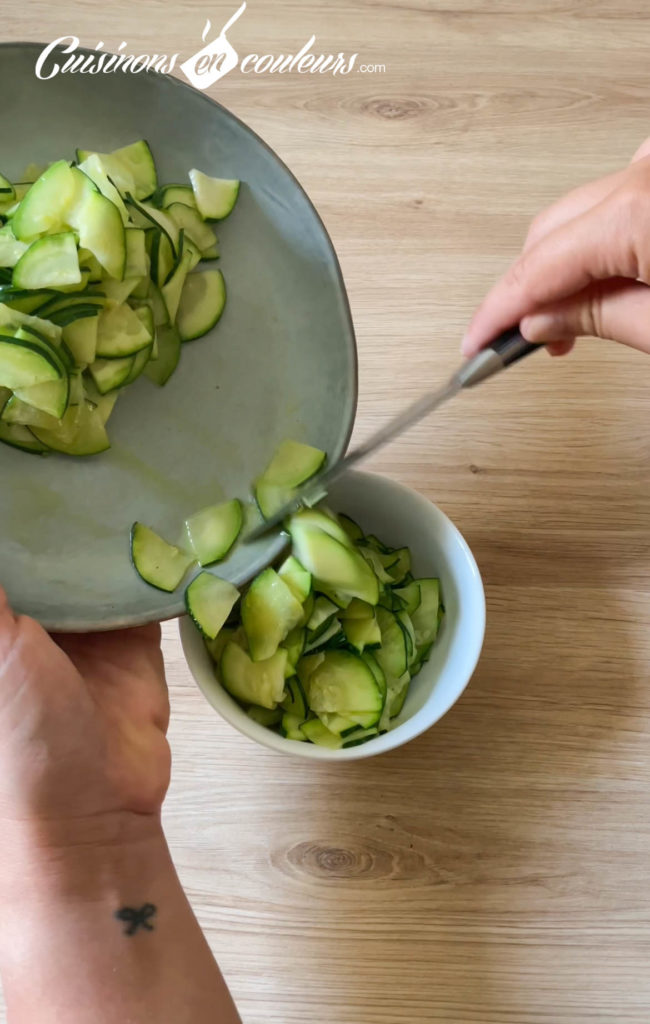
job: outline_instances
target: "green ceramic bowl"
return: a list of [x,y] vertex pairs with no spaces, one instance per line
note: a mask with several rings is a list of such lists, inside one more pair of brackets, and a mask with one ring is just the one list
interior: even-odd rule
[[[184,517],[206,505],[233,496],[248,498],[251,484],[283,437],[291,437],[321,447],[335,460],[346,448],[354,419],[357,387],[354,333],[339,264],[324,226],[301,186],[271,149],[231,113],[205,96],[171,77],[149,74],[59,75],[45,82],[37,79],[33,69],[42,44],[0,44],[0,131],[4,142],[1,171],[12,178],[28,164],[74,156],[75,147],[107,151],[140,138],[149,140],[162,182],[186,181],[189,168],[244,182],[234,213],[218,227],[228,299],[223,319],[209,335],[184,347],[179,369],[164,389],[141,379],[121,397],[110,423],[111,451],[91,458],[36,457],[0,445],[0,580],[16,610],[36,617],[51,631],[108,629],[172,617],[183,611],[183,590],[169,596],[142,583],[130,564],[128,535],[133,520],[141,520],[171,539],[180,539]],[[217,572],[241,584],[279,553],[283,542],[278,536],[239,547]]]

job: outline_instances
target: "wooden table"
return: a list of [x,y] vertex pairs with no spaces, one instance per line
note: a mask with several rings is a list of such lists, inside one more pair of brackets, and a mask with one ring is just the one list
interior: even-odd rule
[[[173,707],[174,782],[166,807],[167,831],[182,878],[248,1024],[593,1024],[646,1024],[650,1018],[650,550],[650,361],[638,354],[602,342],[586,342],[566,361],[537,357],[453,405],[391,447],[373,467],[415,487],[442,506],[465,534],[482,569],[488,600],[488,628],[482,661],[461,703],[429,734],[383,758],[336,768],[304,764],[266,752],[240,737],[210,711],[188,674],[173,623],[164,631]],[[358,333],[360,365],[359,437],[457,364],[459,338],[476,301],[517,250],[531,215],[573,184],[618,168],[650,131],[650,21],[641,0],[330,0],[255,0],[228,36],[240,54],[293,51],[316,33],[318,52],[359,51],[359,61],[386,64],[386,72],[332,76],[230,74],[210,91],[274,146],[305,185],[328,225],[342,262]],[[219,30],[237,6],[235,2],[46,3],[7,0],[3,8],[3,38],[52,37],[73,31],[87,44],[194,53],[207,16]]]

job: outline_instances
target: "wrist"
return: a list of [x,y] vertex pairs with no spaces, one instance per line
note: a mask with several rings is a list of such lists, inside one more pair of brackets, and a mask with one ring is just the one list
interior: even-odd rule
[[114,892],[117,880],[123,877],[126,865],[143,865],[148,860],[160,860],[160,851],[167,851],[159,815],[144,815],[126,811],[120,811],[86,818],[50,821],[34,820],[3,822],[0,834],[0,905],[4,910],[14,904],[21,906],[59,900],[100,901]]

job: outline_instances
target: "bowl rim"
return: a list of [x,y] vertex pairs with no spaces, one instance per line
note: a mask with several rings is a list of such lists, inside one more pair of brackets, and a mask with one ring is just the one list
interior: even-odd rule
[[[306,760],[333,762],[359,760],[379,755],[404,745],[436,724],[460,698],[472,678],[482,650],[486,621],[486,606],[484,589],[480,571],[470,547],[458,528],[442,510],[418,491],[392,479],[376,473],[349,471],[341,481],[342,485],[348,478],[369,480],[371,485],[385,486],[409,495],[415,502],[427,507],[432,519],[444,528],[470,571],[470,577],[473,581],[474,627],[471,633],[462,637],[466,657],[465,678],[452,697],[432,716],[423,715],[424,706],[413,716],[387,732],[357,747],[335,750],[289,740],[250,719],[220,685],[215,686],[200,633],[187,615],[179,618],[179,634],[186,663],[199,689],[208,703],[230,726],[249,739],[277,752]],[[207,671],[210,675],[210,685],[201,681]],[[443,666],[449,661],[449,655]]]
[[[358,347],[350,303],[340,262],[331,236],[314,203],[299,180],[270,144],[223,104],[174,75],[147,71],[160,79],[167,80],[171,87],[188,91],[209,106],[218,108],[224,116],[236,124],[274,159],[302,195],[321,233],[331,261],[335,286],[340,298],[344,333],[347,343],[351,377],[349,406],[346,412],[347,423],[332,454],[333,459],[342,457],[348,447],[355,424],[359,393],[359,364]],[[82,617],[77,621],[70,619],[63,622],[52,619],[40,619],[45,629],[62,633],[101,632],[140,626],[155,622],[169,621],[185,614],[184,594],[174,603],[167,606],[162,615],[158,612],[126,616],[116,613],[99,621],[91,621]],[[31,40],[9,40],[0,42],[0,57],[9,50],[39,53],[50,44]],[[76,46],[75,53],[96,56],[97,51],[85,46]],[[260,569],[255,566],[239,585],[247,584]],[[282,547],[279,537],[271,556],[272,560],[280,555]],[[113,51],[101,50],[108,55]]]

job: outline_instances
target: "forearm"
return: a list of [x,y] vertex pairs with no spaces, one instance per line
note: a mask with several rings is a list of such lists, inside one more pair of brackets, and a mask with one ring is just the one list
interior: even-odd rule
[[134,816],[126,822],[120,816],[102,836],[93,835],[94,825],[71,845],[33,843],[32,836],[11,837],[0,886],[2,925],[0,937],[0,964],[10,1024],[58,1024],[67,1020],[91,1021],[95,1024],[149,1024],[154,1019],[160,1024],[235,1024],[240,1021],[224,982],[177,877],[159,822]]

